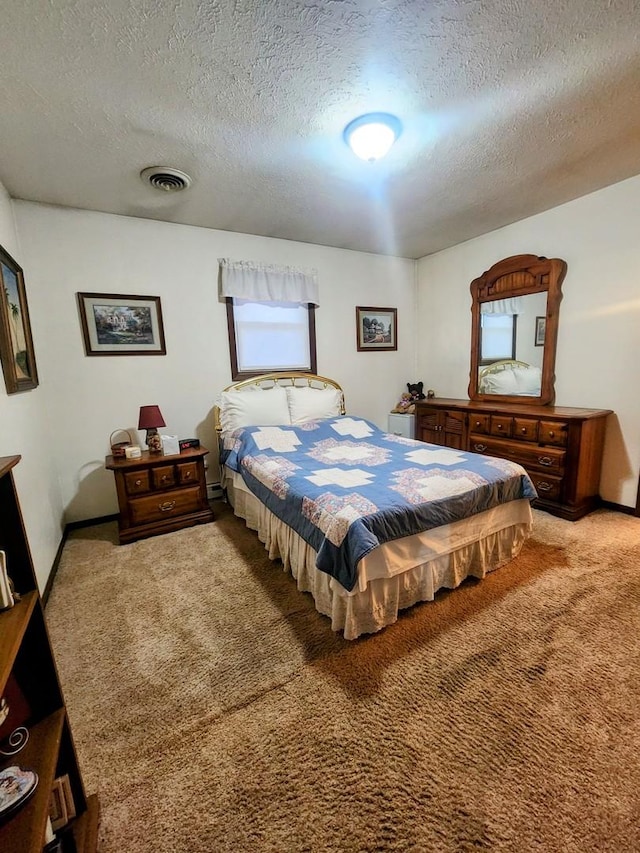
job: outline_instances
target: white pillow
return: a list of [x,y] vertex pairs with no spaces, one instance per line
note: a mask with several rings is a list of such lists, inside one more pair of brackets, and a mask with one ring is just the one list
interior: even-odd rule
[[507,395],[514,395],[519,393],[519,391],[513,369],[506,369],[495,373],[489,374],[483,378],[483,393]]
[[341,415],[342,392],[335,388],[315,389],[311,387],[294,387],[290,386],[286,388],[291,424],[300,424],[312,420],[334,417]]
[[539,395],[541,384],[541,370],[537,367],[531,367],[529,368],[514,368],[513,372],[518,390],[519,394]]
[[232,431],[241,427],[255,425],[290,425],[289,408],[287,402],[287,395],[284,388],[276,386],[271,388],[249,393],[243,391],[237,392],[222,392],[220,396],[220,417],[222,431]]

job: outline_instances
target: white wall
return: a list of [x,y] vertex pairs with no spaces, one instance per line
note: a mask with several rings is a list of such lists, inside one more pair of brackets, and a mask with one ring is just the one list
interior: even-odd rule
[[611,409],[616,413],[608,419],[600,492],[604,499],[635,508],[640,462],[640,242],[638,235],[640,200],[640,175],[556,208],[418,261],[418,374],[441,397],[466,397],[469,378],[471,322],[470,282],[503,257],[524,253],[563,258],[569,267],[562,288],[556,368],[556,405]]
[[[14,201],[24,267],[28,269],[29,294],[32,316],[40,321],[34,331],[41,386],[46,389],[49,450],[56,462],[66,521],[98,517],[118,511],[112,473],[103,470],[111,432],[117,428],[135,429],[140,404],[159,404],[169,431],[183,437],[197,436],[205,446],[214,451],[212,408],[218,392],[231,382],[225,304],[218,299],[218,257],[224,257],[318,268],[321,304],[316,313],[318,372],[337,380],[345,390],[348,411],[364,416],[386,428],[388,411],[394,406],[406,382],[419,379],[415,372],[416,306],[415,262],[281,240]],[[87,357],[84,352],[75,293],[80,291],[161,296],[167,356]],[[360,352],[356,350],[355,306],[398,307],[398,352]],[[217,457],[211,454],[207,481],[218,482]]]
[[[34,389],[8,395],[3,380],[0,376],[0,456],[22,455],[22,460],[13,471],[39,585],[43,591],[62,535],[62,506],[51,439],[52,426],[47,422],[47,392],[42,384]],[[37,366],[41,366],[41,351],[38,344],[45,332],[45,317],[33,303],[30,282],[30,269],[25,261],[14,223],[12,203],[4,187],[0,183],[0,244],[23,267]],[[7,568],[11,575],[11,564]]]

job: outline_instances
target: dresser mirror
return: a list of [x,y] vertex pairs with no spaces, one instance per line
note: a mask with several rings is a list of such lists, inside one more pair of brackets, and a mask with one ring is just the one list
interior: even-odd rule
[[472,317],[471,362],[469,393],[470,400],[542,405],[552,404],[555,397],[555,360],[562,281],[566,272],[566,263],[559,259],[549,259],[532,255],[517,255],[499,261],[471,283]]

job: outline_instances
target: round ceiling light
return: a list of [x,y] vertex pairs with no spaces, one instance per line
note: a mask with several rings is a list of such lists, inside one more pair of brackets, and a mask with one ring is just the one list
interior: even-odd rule
[[192,179],[187,174],[181,171],[170,167],[155,166],[143,169],[140,174],[141,179],[146,183],[150,183],[155,188],[167,192],[177,192],[191,187]]
[[371,162],[379,159],[386,155],[403,129],[399,119],[388,113],[369,113],[355,119],[348,124],[343,132],[345,140],[354,153],[362,159]]

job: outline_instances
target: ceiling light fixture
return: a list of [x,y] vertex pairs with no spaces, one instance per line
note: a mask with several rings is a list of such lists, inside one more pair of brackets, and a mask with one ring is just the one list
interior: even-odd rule
[[353,120],[344,128],[344,139],[355,154],[362,159],[371,162],[375,161],[385,156],[400,134],[403,126],[397,117],[387,113],[369,113]]

